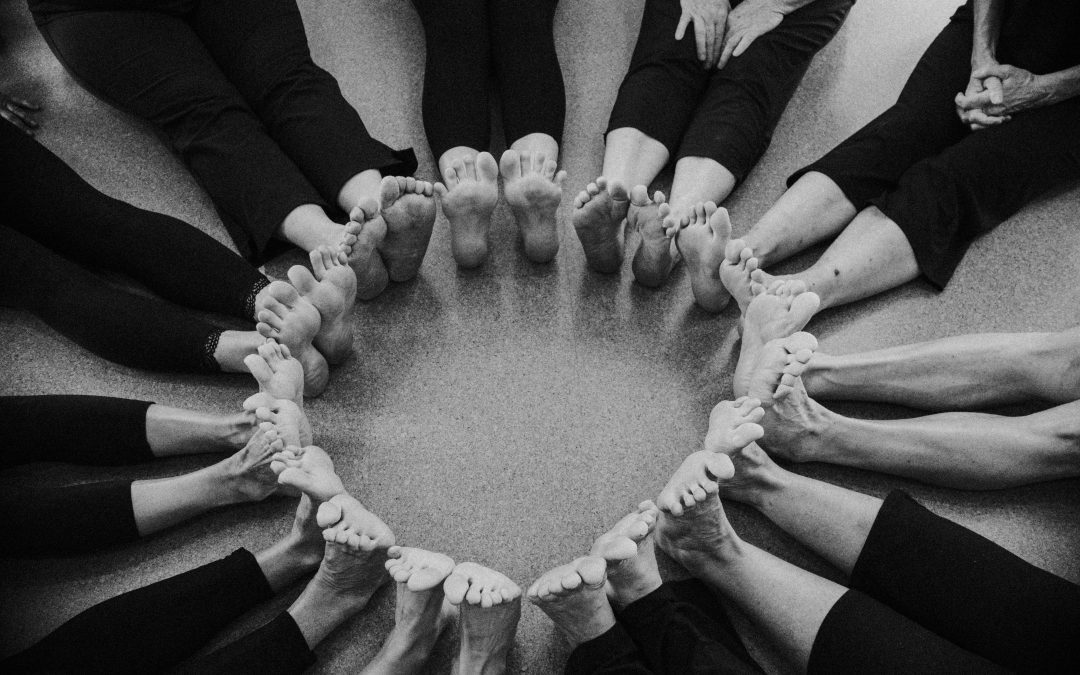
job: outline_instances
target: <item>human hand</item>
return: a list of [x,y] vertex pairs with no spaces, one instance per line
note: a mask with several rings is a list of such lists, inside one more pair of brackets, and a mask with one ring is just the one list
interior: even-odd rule
[[730,9],[730,0],[680,0],[682,12],[675,34],[675,40],[682,40],[689,24],[693,22],[698,58],[707,69],[715,66],[720,56]]
[[982,79],[972,76],[969,81],[965,92],[957,94],[954,100],[956,107],[956,111],[961,121],[975,131],[998,125],[1011,120],[1011,116],[1003,115],[999,116],[987,114],[985,107],[1002,103],[1001,81],[995,77],[989,77]]
[[[999,118],[1003,121],[1007,121],[1016,113],[1054,103],[1054,91],[1046,83],[1043,77],[1017,67],[1001,64],[993,64],[976,68],[972,73],[971,79],[982,83],[983,91],[973,91],[970,83],[968,91],[957,95],[956,102],[958,113],[978,110],[989,119]],[[986,126],[981,120],[979,124]]]
[[754,40],[779,26],[785,15],[778,0],[747,0],[728,13],[727,20],[727,30],[721,55],[717,67],[722,69],[732,57],[737,57],[744,53]]
[[28,135],[33,135],[38,127],[38,123],[30,115],[41,110],[39,105],[25,100],[9,96],[4,92],[0,90],[0,117],[12,124]]

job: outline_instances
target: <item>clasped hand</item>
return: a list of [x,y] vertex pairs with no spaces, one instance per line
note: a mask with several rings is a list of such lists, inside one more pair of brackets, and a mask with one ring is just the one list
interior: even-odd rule
[[732,57],[737,57],[744,53],[754,40],[777,27],[784,18],[779,0],[747,0],[732,10],[729,0],[680,0],[682,13],[675,35],[676,40],[682,40],[689,24],[693,23],[698,58],[706,68],[723,68]]
[[1050,94],[1039,76],[1023,69],[1008,65],[994,63],[973,69],[966,90],[955,97],[956,112],[961,120],[973,130],[979,130],[1009,122],[1015,113],[1044,105],[1049,101]]
[[10,96],[0,90],[0,117],[12,124],[28,135],[33,135],[39,125],[30,114],[41,111],[41,107],[26,100]]

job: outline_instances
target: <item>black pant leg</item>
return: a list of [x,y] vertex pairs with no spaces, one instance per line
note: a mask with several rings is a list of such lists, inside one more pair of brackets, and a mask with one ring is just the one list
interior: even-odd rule
[[172,672],[179,673],[226,675],[240,674],[261,675],[298,675],[316,663],[316,658],[292,617],[286,611],[270,622],[236,641],[207,655],[184,663]]
[[952,675],[969,674],[974,675],[1003,674],[1009,671],[977,655],[963,649],[856,590],[848,590],[832,607],[820,627],[811,650],[807,670],[809,674],[892,674],[901,675],[938,673]]
[[622,624],[616,623],[611,629],[594,639],[579,645],[573,650],[565,666],[564,672],[568,675],[652,675],[653,671],[647,664],[639,649]]
[[676,158],[699,157],[714,159],[732,173],[738,183],[743,180],[767,149],[780,118],[817,52],[827,44],[841,27],[854,0],[816,0],[785,17],[779,26],[756,39],[744,53],[731,59],[724,68],[712,72],[707,89],[679,147]]
[[17,555],[46,552],[79,553],[137,540],[140,536],[135,521],[131,497],[131,481],[108,481],[53,488],[17,489],[0,493],[0,513],[8,525],[6,534],[0,541],[0,553]]
[[895,104],[813,164],[799,170],[788,179],[788,186],[811,170],[825,174],[837,184],[857,210],[863,209],[874,199],[895,188],[902,175],[918,161],[938,153],[971,133],[955,114],[954,95],[965,90],[969,78],[973,28],[970,4],[959,9],[947,25],[922,55]]
[[211,325],[194,313],[167,302],[128,291],[108,283],[74,263],[10,228],[0,225],[0,305],[30,311],[54,329],[98,356],[128,366],[153,370],[193,372],[214,372],[220,368],[212,357],[222,330]]
[[119,272],[137,280],[162,297],[185,306],[252,320],[255,296],[268,282],[258,270],[208,235],[173,217],[147,211],[107,196],[91,186],[59,158],[35,140],[18,132],[11,124],[0,126],[0,155],[6,158],[0,165],[0,182],[7,186],[0,194],[1,221],[73,261]]
[[912,247],[921,271],[933,283],[941,289],[947,284],[973,240],[997,226],[1039,196],[1080,177],[1080,98],[1072,98],[1057,104],[1016,114],[1010,122],[973,133],[941,153],[917,163],[903,174],[896,189],[871,202],[900,226]]
[[171,144],[213,200],[223,222],[244,257],[259,259],[286,216],[297,207],[310,203],[330,208],[293,162],[269,136],[263,124],[224,75],[184,18],[155,11],[89,11],[52,15],[40,29],[59,60],[91,91],[119,108],[155,124],[167,136]]
[[73,672],[144,673],[160,671],[174,666],[198,651],[217,632],[257,604],[269,599],[273,594],[254,556],[246,550],[241,549],[223,559],[112,598],[90,608],[68,621],[30,648],[0,663],[4,672]]
[[952,642],[1012,670],[1043,673],[1080,671],[1080,588],[1025,561],[974,532],[927,511],[902,492],[893,492],[886,498],[853,571],[850,585]]
[[721,605],[709,589],[701,581],[691,580],[663,584],[659,589],[626,607],[617,615],[653,670],[659,673],[701,674],[722,673],[736,675],[759,674],[763,672],[746,650]]
[[549,135],[561,144],[565,120],[565,87],[555,47],[553,29],[556,0],[496,0],[489,3],[492,59],[501,99],[504,136],[507,146],[528,134],[541,133]]
[[217,64],[258,116],[273,139],[300,169],[328,204],[337,205],[340,191],[347,181],[363,171],[375,169],[386,175],[410,175],[415,172],[417,164],[413,150],[395,151],[371,137],[357,111],[344,98],[336,79],[312,60],[302,18],[295,0],[199,0],[191,18],[191,25]]
[[693,29],[688,30],[680,42],[673,39],[681,13],[679,0],[646,0],[638,38],[628,71],[621,85],[609,119],[606,134],[617,128],[634,128],[663,144],[672,157],[676,153],[683,135],[690,123],[709,80],[709,73],[697,58]]
[[423,121],[429,144],[436,161],[449,149],[460,146],[483,150],[489,148],[491,120],[488,90],[492,72],[487,8],[486,0],[413,0],[425,31],[426,59],[422,105]]
[[125,465],[148,461],[154,458],[146,438],[146,413],[152,402],[108,397],[73,395],[41,395],[37,396],[0,396],[0,424],[5,431],[4,442],[0,447],[0,468],[40,461],[49,461],[91,465]]

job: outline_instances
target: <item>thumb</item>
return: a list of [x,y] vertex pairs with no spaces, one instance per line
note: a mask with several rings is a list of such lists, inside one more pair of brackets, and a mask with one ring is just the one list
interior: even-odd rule
[[1001,105],[1004,100],[1003,86],[1001,80],[995,76],[986,77],[983,82],[988,93],[991,103],[997,105]]

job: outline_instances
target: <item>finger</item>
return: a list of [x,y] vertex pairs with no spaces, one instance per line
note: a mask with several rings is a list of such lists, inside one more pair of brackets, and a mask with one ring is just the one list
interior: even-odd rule
[[742,36],[732,53],[732,57],[738,57],[746,51],[759,34],[747,33]]
[[983,83],[989,96],[990,103],[996,105],[1001,105],[1004,101],[1004,95],[1002,81],[997,77],[992,76],[984,79]]
[[699,61],[705,61],[706,57],[706,27],[704,22],[697,17],[694,17],[694,27],[697,51],[697,57]]
[[681,15],[675,34],[675,38],[677,41],[682,40],[685,35],[686,29],[691,20],[689,15],[685,12]]
[[0,117],[13,125],[27,135],[33,135],[34,130],[25,124],[22,119],[7,110],[2,110],[0,113]]
[[725,66],[730,59],[740,37],[738,33],[729,32],[726,36],[721,55],[717,67],[721,69]]
[[32,113],[28,112],[17,109],[13,111],[26,125],[32,128],[38,128],[38,123],[29,116]]
[[991,99],[991,92],[987,90],[970,95],[958,94],[956,101],[957,106],[965,110],[970,110],[984,108],[992,104]]
[[701,59],[706,68],[711,62],[711,57],[714,49],[715,33],[715,26],[711,23],[705,23],[705,35],[706,39],[704,48],[704,52]]
[[708,61],[710,67],[715,66],[718,62],[721,54],[726,31],[726,17],[722,16],[714,25],[714,38]]
[[965,121],[970,124],[977,124],[986,127],[1000,125],[1006,121],[1004,117],[987,115],[983,110],[977,110],[968,111]]
[[29,101],[25,99],[21,99],[12,97],[10,100],[14,103],[23,108],[33,111],[39,111],[42,109],[40,105]]

